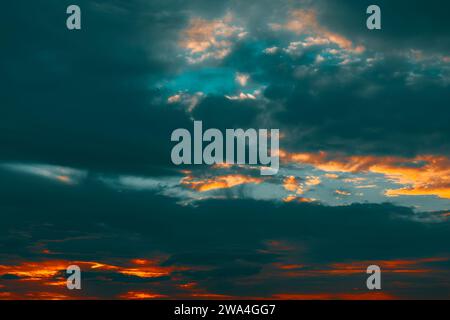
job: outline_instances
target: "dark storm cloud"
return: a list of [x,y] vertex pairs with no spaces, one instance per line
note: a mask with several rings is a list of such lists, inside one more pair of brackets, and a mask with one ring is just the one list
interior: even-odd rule
[[[173,127],[187,126],[187,117],[182,113],[164,108],[158,103],[161,94],[152,87],[157,80],[176,69],[181,61],[174,56],[170,58],[163,52],[175,50],[177,33],[187,20],[179,13],[168,13],[152,10],[155,3],[114,1],[106,3],[100,2],[82,2],[82,31],[69,32],[65,26],[67,1],[32,3],[19,1],[7,3],[4,12],[15,12],[2,20],[3,30],[9,30],[1,55],[2,80],[2,106],[0,124],[3,160],[20,160],[53,163],[104,170],[140,171],[155,172],[151,166],[167,166],[169,150],[168,140]],[[166,126],[168,120],[173,126]]]
[[[17,12],[2,19],[6,31],[1,63],[3,78],[2,102],[0,124],[3,159],[45,162],[99,170],[158,174],[161,168],[169,165],[170,144],[168,140],[172,129],[189,126],[189,114],[166,104],[166,92],[159,89],[158,82],[184,72],[186,62],[178,45],[184,29],[192,16],[215,20],[232,11],[249,33],[247,41],[231,45],[231,54],[218,64],[248,74],[266,88],[264,94],[270,101],[228,101],[222,97],[206,97],[194,111],[195,118],[221,127],[260,125],[277,125],[296,137],[299,129],[309,133],[300,141],[289,136],[287,140],[296,148],[346,150],[350,152],[410,154],[424,152],[447,153],[449,138],[444,113],[449,102],[447,87],[425,82],[417,88],[406,87],[402,82],[413,67],[400,58],[388,57],[373,68],[360,74],[348,83],[319,91],[317,97],[311,95],[317,81],[324,79],[336,84],[353,73],[358,66],[345,68],[340,66],[320,67],[318,72],[301,80],[294,76],[296,69],[312,64],[319,48],[315,47],[294,58],[285,53],[269,56],[261,52],[271,46],[287,47],[297,36],[286,31],[274,32],[268,25],[274,22],[281,23],[289,19],[291,10],[307,7],[317,10],[319,21],[333,31],[340,32],[356,43],[364,43],[368,49],[390,54],[392,45],[374,48],[368,43],[373,34],[352,25],[365,19],[364,11],[360,15],[361,3],[339,2],[290,4],[286,2],[260,4],[244,2],[225,2],[213,6],[210,1],[197,1],[188,3],[144,1],[82,2],[83,30],[70,33],[65,27],[65,9],[68,2],[25,3],[20,1],[7,4],[4,12]],[[417,2],[394,4],[381,3],[385,28],[380,34],[385,40],[403,38],[420,39],[415,46],[403,46],[399,49],[425,49],[433,47],[427,41],[444,44],[448,29],[443,17],[442,4],[427,3],[420,19],[410,19],[411,13],[417,11]],[[381,90],[364,100],[359,94],[380,86]],[[260,10],[273,9],[268,19],[261,19]],[[358,145],[358,150],[346,148],[349,144]]]
[[[414,0],[401,0],[391,1],[387,0],[373,1],[345,0],[341,1],[333,0],[331,1],[320,1],[316,3],[319,10],[319,21],[333,31],[343,34],[353,40],[363,42],[369,49],[380,50],[387,52],[394,52],[399,50],[418,49],[430,52],[448,53],[450,49],[450,22],[448,15],[450,4],[445,1],[434,0],[430,1]],[[368,16],[365,13],[368,6],[376,3],[381,9],[382,15],[382,30],[373,32],[366,29],[366,20]]]
[[[290,123],[303,137],[295,142],[301,148],[313,151],[320,150],[343,151],[353,154],[393,154],[409,156],[422,153],[448,154],[450,132],[446,123],[447,106],[450,102],[450,96],[448,88],[426,79],[420,80],[418,84],[408,85],[406,78],[411,69],[410,65],[397,58],[387,58],[373,67],[358,74],[358,66],[364,66],[358,63],[354,66],[339,66],[323,67],[316,73],[306,76],[299,80],[292,78],[290,82],[275,83],[267,88],[266,94],[274,99],[279,98],[286,108],[277,114],[282,124]],[[318,90],[320,95],[312,93]]]
[[358,55],[347,53],[352,61],[345,65],[338,61],[332,61],[336,56],[326,56],[325,61],[317,65],[315,60],[319,53],[323,55],[328,46],[318,45],[302,49],[299,53],[289,54],[281,49],[287,48],[292,39],[288,38],[283,41],[269,41],[264,43],[266,47],[279,46],[278,52],[274,54],[265,54],[253,43],[240,45],[225,59],[224,64],[249,73],[253,79],[265,85],[264,96],[268,101],[259,101],[260,105],[271,116],[266,118],[274,120],[270,125],[280,128],[288,137],[283,141],[285,147],[312,151],[323,150],[341,151],[356,154],[393,154],[409,156],[420,153],[448,154],[450,133],[446,121],[447,107],[450,103],[450,96],[447,82],[449,77],[448,66],[438,61],[416,61],[406,52],[400,55],[374,51],[367,47],[366,52]]

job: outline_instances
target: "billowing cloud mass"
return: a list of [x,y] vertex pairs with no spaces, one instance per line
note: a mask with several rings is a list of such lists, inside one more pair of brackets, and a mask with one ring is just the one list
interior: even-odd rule
[[[377,1],[382,11],[382,30],[369,31],[366,26],[366,3],[362,1],[266,1],[140,1],[78,1],[82,14],[82,30],[70,31],[65,27],[66,1],[34,2],[20,0],[3,3],[2,30],[0,112],[0,299],[353,299],[449,299],[450,135],[449,117],[450,94],[450,5],[441,1]],[[194,120],[202,121],[204,128],[280,129],[280,169],[275,176],[261,176],[258,164],[175,165],[170,161],[172,131],[179,128],[192,129]],[[82,291],[67,290],[65,269],[73,263],[81,267],[84,282]],[[377,264],[383,272],[383,290],[374,292],[366,289],[367,266]]]

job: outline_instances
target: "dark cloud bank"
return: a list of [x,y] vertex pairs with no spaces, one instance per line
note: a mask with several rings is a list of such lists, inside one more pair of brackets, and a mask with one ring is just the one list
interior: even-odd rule
[[[18,264],[22,259],[34,261],[57,259],[72,261],[95,261],[112,264],[136,258],[150,258],[162,253],[169,255],[164,265],[186,265],[194,268],[177,274],[187,281],[196,281],[209,291],[238,296],[268,296],[282,292],[317,292],[319,281],[323,291],[347,291],[352,289],[352,284],[359,288],[364,288],[364,274],[351,278],[335,276],[321,278],[297,277],[293,279],[281,279],[264,276],[263,268],[275,263],[286,262],[309,265],[325,265],[339,262],[416,259],[448,256],[449,222],[436,222],[436,215],[426,214],[420,218],[408,208],[385,204],[378,205],[365,204],[335,207],[307,204],[275,204],[270,202],[246,200],[208,200],[193,206],[180,206],[170,199],[150,192],[115,191],[93,181],[88,181],[78,187],[64,187],[37,179],[20,179],[3,174],[0,192],[5,196],[0,209],[4,217],[1,226],[0,264]],[[421,297],[445,297],[446,284],[438,274],[449,267],[442,262],[431,265],[433,272],[421,277],[394,275],[386,275],[386,290],[404,298]],[[176,275],[154,279],[144,279],[127,276],[120,280],[117,275],[110,275],[117,291],[144,288],[149,282],[157,282],[168,290]],[[112,294],[101,280],[90,274],[90,288],[105,288],[101,295],[106,297]],[[270,243],[276,241],[292,246],[289,250],[270,248]],[[261,274],[263,278],[252,285],[246,285],[241,282]],[[396,287],[394,283],[401,280],[408,283],[408,290]],[[55,254],[49,256],[41,252],[43,247]],[[208,266],[208,270],[194,270],[201,266]]]

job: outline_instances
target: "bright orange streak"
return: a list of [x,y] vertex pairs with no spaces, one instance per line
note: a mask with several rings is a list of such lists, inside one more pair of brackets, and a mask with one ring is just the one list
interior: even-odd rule
[[186,177],[181,180],[181,184],[200,192],[204,192],[212,190],[232,188],[233,187],[239,185],[252,183],[257,184],[261,183],[263,180],[260,178],[236,174],[230,174],[232,175],[219,176],[207,179],[203,179],[196,180],[191,176]]
[[0,265],[0,275],[8,274],[15,275],[22,278],[38,279],[49,278],[53,277],[59,272],[66,269],[70,264],[70,263],[62,261],[45,261],[43,262],[26,262],[18,266],[14,266]]
[[[186,267],[172,266],[159,266],[157,260],[150,260],[138,259],[139,263],[145,261],[146,265],[140,265],[137,267],[130,267],[118,266],[88,261],[71,261],[52,260],[37,262],[25,262],[18,265],[0,265],[0,276],[6,274],[15,275],[21,278],[22,281],[38,281],[46,279],[47,280],[55,277],[61,272],[65,272],[66,268],[72,264],[78,265],[83,270],[92,269],[104,271],[105,270],[113,270],[118,273],[140,277],[147,278],[165,276],[170,274],[174,271],[186,270]],[[54,282],[45,282],[52,286],[57,284]]]
[[283,270],[286,270],[299,269],[304,267],[304,265],[298,264],[288,264],[286,265],[280,265],[279,268]]
[[190,296],[193,297],[205,299],[231,299],[234,297],[227,295],[218,294],[206,293],[195,293]]
[[295,268],[280,268],[276,263],[274,266],[288,271],[282,274],[285,276],[294,278],[299,277],[311,277],[329,275],[345,275],[362,274],[366,273],[366,270],[369,265],[379,265],[383,272],[384,273],[435,273],[440,271],[429,268],[424,268],[420,266],[429,263],[449,260],[450,258],[446,257],[435,257],[433,258],[426,258],[414,260],[390,260],[368,261],[359,261],[339,263],[334,263],[327,266],[327,268],[320,269],[298,270],[292,270]]
[[119,298],[124,299],[156,299],[167,298],[167,296],[165,295],[149,292],[133,291],[129,291],[119,296]]

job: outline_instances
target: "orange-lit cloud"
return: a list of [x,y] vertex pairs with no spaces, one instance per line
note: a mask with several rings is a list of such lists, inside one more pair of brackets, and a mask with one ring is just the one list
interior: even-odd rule
[[232,24],[233,18],[231,14],[227,14],[223,19],[209,20],[198,18],[192,19],[188,28],[183,32],[182,36],[183,40],[179,43],[182,47],[189,51],[188,61],[192,63],[197,63],[210,58],[215,59],[221,59],[229,54],[233,39],[238,39],[244,37],[246,33],[243,28]]
[[332,276],[341,275],[341,276],[348,275],[365,274],[366,270],[369,265],[379,265],[383,273],[410,274],[414,274],[435,273],[439,271],[426,265],[429,263],[444,261],[448,261],[450,258],[446,257],[431,257],[433,258],[411,259],[403,259],[367,261],[358,261],[334,263],[323,266],[307,266],[310,267],[305,269],[303,265],[287,264],[287,266],[298,266],[294,268],[286,268],[284,264],[276,263],[273,265],[275,269],[279,269],[283,271],[282,276],[293,278],[302,277]]
[[450,199],[450,188],[447,186],[437,187],[423,186],[416,186],[411,188],[391,189],[387,190],[385,194],[392,197],[404,195],[412,196],[417,195],[436,195],[442,198],[445,198]]
[[[167,276],[171,276],[174,272],[190,269],[182,266],[163,266],[161,258],[155,259],[134,259],[130,261],[125,261],[119,264],[113,264],[91,261],[76,261],[50,260],[31,262],[23,262],[11,265],[0,265],[0,278],[5,275],[8,275],[1,289],[0,299],[78,299],[80,298],[89,299],[96,298],[79,295],[76,291],[67,292],[67,285],[66,270],[68,266],[73,264],[78,265],[83,272],[95,273],[99,282],[112,282],[111,273],[119,274],[144,278],[155,278]],[[164,295],[146,291],[134,290],[130,290],[119,297],[129,299],[149,299],[164,298]]]
[[136,258],[138,259],[133,259],[130,261],[134,264],[139,265],[144,265],[153,264],[156,262],[153,260],[144,259],[140,259]]
[[200,179],[195,179],[191,176],[186,177],[181,180],[181,184],[195,190],[200,192],[204,192],[219,189],[225,189],[234,187],[239,185],[246,184],[258,184],[264,181],[260,178],[254,177],[238,174],[229,174],[231,175],[217,176],[212,178]]
[[[406,276],[403,286],[408,286],[411,282],[412,277],[423,277],[427,276],[438,277],[444,279],[448,277],[449,271],[443,268],[436,267],[433,263],[449,261],[450,257],[435,257],[411,259],[371,260],[361,260],[323,264],[309,263],[303,260],[302,254],[298,255],[298,250],[294,251],[269,250],[268,252],[277,254],[284,257],[285,262],[275,262],[264,266],[262,270],[254,279],[254,281],[263,281],[266,279],[281,281],[288,281],[305,278],[310,282],[318,281],[322,283],[323,279],[339,279],[355,277],[367,277],[367,267],[371,265],[378,265],[381,269],[383,274],[390,274],[397,279],[401,279]],[[338,298],[328,291],[324,297],[326,299],[349,299],[353,296],[342,297]],[[309,299],[301,293],[297,298],[291,297],[294,299]],[[302,252],[307,252],[307,248],[303,248]],[[365,284],[362,284],[362,288],[365,289]],[[391,287],[397,287],[397,284]],[[327,295],[329,294],[333,295],[333,297]],[[312,296],[311,299],[317,299]],[[325,295],[325,292],[320,293]]]
[[290,195],[283,198],[284,203],[285,202],[291,202],[295,200],[296,198],[297,200],[297,196],[293,195]]
[[65,272],[66,268],[72,264],[78,265],[83,270],[90,270],[98,272],[107,271],[112,271],[117,273],[145,278],[150,278],[170,275],[174,271],[188,270],[186,267],[178,266],[161,266],[161,261],[157,259],[153,260],[141,259],[135,259],[131,261],[134,265],[122,266],[90,261],[74,261],[50,260],[35,262],[25,262],[15,265],[0,265],[0,276],[5,274],[18,276],[23,281],[44,281],[49,285],[65,285],[58,276],[61,272]]
[[192,290],[198,287],[198,283],[194,281],[186,283],[183,283],[177,286],[180,288],[186,290]]
[[437,272],[429,267],[423,267],[428,263],[447,261],[450,259],[449,257],[431,257],[433,258],[409,259],[380,260],[376,261],[358,261],[346,263],[335,263],[330,265],[331,269],[337,273],[343,274],[362,273],[366,272],[366,268],[370,265],[374,264],[380,266],[383,272],[398,273],[426,273]]
[[167,296],[165,295],[144,291],[129,291],[119,296],[119,298],[124,299],[134,300],[136,299],[140,300],[149,299],[158,299],[167,298]]
[[288,30],[299,35],[314,35],[307,38],[302,44],[303,46],[322,45],[332,43],[337,44],[340,48],[357,53],[361,53],[365,51],[364,46],[354,46],[352,42],[343,36],[333,32],[320,25],[317,19],[317,13],[313,10],[295,10],[291,12],[288,22],[284,24],[271,24],[272,29],[277,30]]
[[283,181],[283,186],[287,191],[294,192],[297,194],[301,194],[303,193],[303,189],[301,185],[294,176],[287,176]]
[[343,190],[335,190],[335,194],[343,196],[347,196],[351,195],[351,193],[347,191]]
[[[316,200],[297,196],[304,193],[303,185],[293,176],[287,176],[283,181],[283,186],[285,190],[295,193],[296,194],[291,194],[283,198],[283,202],[290,202],[294,201],[303,202],[312,202]],[[320,178],[313,176],[307,176],[305,183],[308,186],[314,186],[320,184],[321,182]]]
[[349,156],[333,154],[329,154],[324,152],[314,153],[297,153],[289,154],[283,151],[281,154],[283,161],[308,164],[327,172],[346,172],[350,173],[371,172],[385,175],[387,178],[396,183],[406,185],[402,188],[387,190],[385,194],[389,196],[408,195],[433,195],[443,198],[450,199],[450,159],[444,156],[428,155],[423,155],[412,158],[395,157],[387,156]]
[[236,82],[240,85],[242,86],[246,86],[249,79],[249,75],[248,74],[238,73],[235,78]]
[[279,268],[283,270],[290,270],[304,268],[305,266],[306,265],[298,264],[283,264],[277,263],[278,266],[279,264]]
[[[340,262],[323,265],[291,262],[287,263],[277,262],[267,265],[262,273],[255,276],[251,281],[264,281],[267,277],[284,279],[304,277],[338,277],[365,274],[367,266],[373,264],[379,265],[384,273],[406,274],[410,275],[419,274],[435,274],[440,272],[446,277],[447,270],[433,268],[431,263],[448,261],[450,257],[432,257],[430,258]],[[96,297],[77,296],[75,292],[68,292],[65,287],[64,277],[58,278],[59,269],[64,268],[70,262],[58,261],[46,261],[42,262],[26,262],[12,266],[6,266],[2,265],[0,275],[7,274],[14,274],[23,277],[33,277],[28,279],[25,278],[6,280],[0,293],[0,300],[11,299],[72,299],[87,298],[91,299]],[[170,298],[185,299],[237,299],[250,298],[225,294],[220,292],[211,292],[196,281],[184,279],[178,274],[174,274],[172,281],[162,286],[155,282],[155,286],[147,287],[126,288],[123,293],[117,295],[116,298],[125,299],[166,299]],[[346,300],[351,299],[365,300],[370,299],[384,299],[397,298],[388,293],[356,292],[280,293],[267,296],[251,297],[253,299],[342,299]],[[275,253],[281,256],[302,252],[302,248],[282,240],[270,240],[265,243],[268,253]],[[125,266],[94,262],[78,261],[77,263],[83,270],[116,272],[122,273],[131,267]],[[133,266],[147,268],[164,268],[156,265],[160,259],[134,259],[124,264],[132,263]],[[98,277],[99,281],[113,281],[105,277]],[[16,282],[16,286],[12,286],[12,282]],[[53,283],[59,281],[58,285]]]
[[319,185],[321,182],[320,178],[315,176],[308,176],[305,182],[306,185],[311,186]]
[[299,197],[295,195],[288,195],[282,199],[284,203],[285,202],[291,202],[295,201],[304,203],[308,203],[316,201],[317,200],[313,198]]
[[6,274],[13,275],[30,280],[38,280],[55,277],[61,270],[64,270],[71,264],[66,261],[54,260],[49,261],[35,262],[25,262],[21,264],[8,266],[9,265],[0,265],[0,275],[4,275]]
[[221,294],[205,293],[193,293],[191,296],[191,297],[199,299],[208,299],[212,300],[216,299],[217,300],[228,299],[232,299],[235,297],[228,295]]

